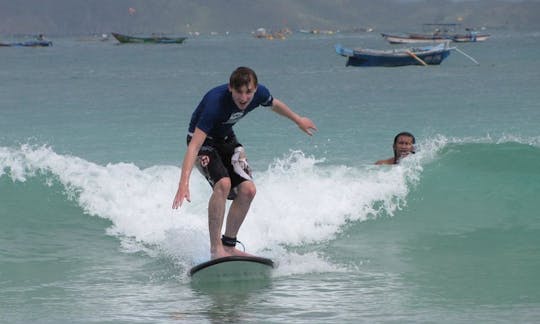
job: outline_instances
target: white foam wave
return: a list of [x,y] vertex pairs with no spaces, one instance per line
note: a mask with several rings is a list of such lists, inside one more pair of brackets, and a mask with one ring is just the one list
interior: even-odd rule
[[[258,192],[238,238],[248,247],[248,252],[273,257],[280,265],[280,273],[326,271],[337,268],[312,252],[302,255],[287,251],[287,247],[291,247],[331,240],[351,221],[362,221],[379,214],[382,210],[390,215],[405,205],[410,183],[417,181],[421,170],[419,153],[400,166],[389,168],[370,166],[351,167],[330,165],[300,152],[295,151],[271,164],[267,170],[254,174]],[[209,249],[207,223],[207,203],[211,191],[205,180],[195,172],[191,181],[191,203],[185,202],[179,211],[171,210],[172,200],[177,187],[180,171],[177,166],[155,166],[143,169],[129,163],[99,165],[74,156],[58,154],[48,146],[34,147],[24,145],[19,148],[0,148],[0,176],[7,173],[14,181],[24,181],[38,173],[51,175],[63,184],[70,198],[75,200],[86,213],[111,220],[114,225],[106,231],[111,235],[119,237],[124,251],[133,252],[144,251],[152,255],[166,253],[187,267],[209,258]]]

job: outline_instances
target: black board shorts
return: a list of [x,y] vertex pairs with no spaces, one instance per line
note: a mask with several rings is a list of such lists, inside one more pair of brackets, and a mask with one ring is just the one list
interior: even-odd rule
[[[207,180],[211,186],[213,188],[216,183],[223,178],[228,177],[231,181],[231,190],[228,196],[229,201],[235,199],[237,191],[237,186],[244,181],[246,181],[246,179],[237,174],[234,170],[231,160],[235,148],[242,145],[238,142],[235,135],[234,135],[221,139],[211,138],[207,137],[198,153],[198,158],[195,165],[199,171]],[[186,141],[189,146],[192,136],[188,134]]]

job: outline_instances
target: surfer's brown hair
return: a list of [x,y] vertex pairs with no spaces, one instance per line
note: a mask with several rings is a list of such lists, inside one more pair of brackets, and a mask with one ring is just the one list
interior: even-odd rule
[[241,66],[234,70],[230,77],[229,82],[230,87],[234,89],[239,89],[243,86],[248,86],[252,81],[255,86],[259,85],[256,73],[250,68]]

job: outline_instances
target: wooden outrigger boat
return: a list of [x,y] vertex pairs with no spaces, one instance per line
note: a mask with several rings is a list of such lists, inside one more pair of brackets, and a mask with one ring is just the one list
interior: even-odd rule
[[338,54],[348,58],[345,66],[360,66],[371,67],[375,66],[392,67],[412,65],[439,65],[444,59],[450,55],[450,51],[454,48],[449,47],[447,43],[432,46],[428,46],[416,48],[412,48],[385,50],[381,50],[358,48],[353,49],[345,48],[340,45],[335,45],[335,49]]
[[151,43],[158,44],[180,44],[184,42],[188,37],[167,37],[154,35],[147,37],[143,37],[131,36],[112,32],[111,34],[121,43],[144,43],[153,44]]
[[386,39],[389,43],[394,44],[402,44],[425,43],[442,43],[451,41],[452,42],[482,42],[488,39],[491,36],[488,34],[482,34],[474,32],[464,34],[441,35],[421,34],[391,34],[381,33],[382,37]]
[[432,29],[433,31],[429,33],[408,33],[392,34],[382,33],[381,36],[386,39],[389,43],[394,44],[429,43],[459,42],[481,42],[487,40],[490,36],[489,34],[479,33],[466,27],[465,32],[458,33],[459,24],[423,24],[423,30],[426,31]]

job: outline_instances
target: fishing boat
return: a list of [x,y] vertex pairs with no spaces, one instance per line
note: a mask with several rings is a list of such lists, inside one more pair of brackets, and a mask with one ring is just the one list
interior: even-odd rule
[[478,33],[474,31],[472,31],[465,34],[457,34],[452,37],[452,41],[455,42],[482,42],[488,39],[491,36],[488,34],[484,34]]
[[255,38],[273,40],[275,39],[284,40],[286,39],[288,34],[289,35],[293,33],[288,29],[287,28],[276,31],[268,31],[264,28],[258,28],[253,34]]
[[473,32],[463,34],[440,35],[432,34],[391,34],[381,33],[382,37],[386,40],[391,44],[402,44],[425,43],[442,43],[450,41],[451,42],[482,42],[488,39],[491,36],[488,34],[484,34]]
[[398,49],[382,50],[359,48],[349,49],[351,48],[345,48],[338,44],[335,47],[336,53],[347,58],[346,66],[352,66],[371,67],[375,66],[390,67],[413,65],[439,65],[444,59],[450,55],[450,51],[454,48],[449,47],[447,43],[430,46]]
[[381,33],[382,37],[391,44],[403,44],[426,43],[442,43],[452,41],[451,37],[443,35],[416,34],[391,34]]
[[112,32],[111,34],[121,43],[132,43],[165,44],[180,44],[184,42],[188,37],[166,37],[162,36],[154,35],[147,37],[143,37],[131,36]]
[[[472,29],[466,28],[464,32],[460,33],[456,31],[461,29],[459,24],[422,24],[424,33],[405,33],[393,34],[381,33],[381,36],[391,44],[431,43],[458,42],[481,42],[487,40],[490,36],[489,34],[479,33]],[[426,31],[432,29],[431,33]]]
[[51,41],[41,40],[28,40],[30,41],[18,42],[10,43],[6,43],[0,42],[0,47],[47,47],[52,46],[52,42]]

